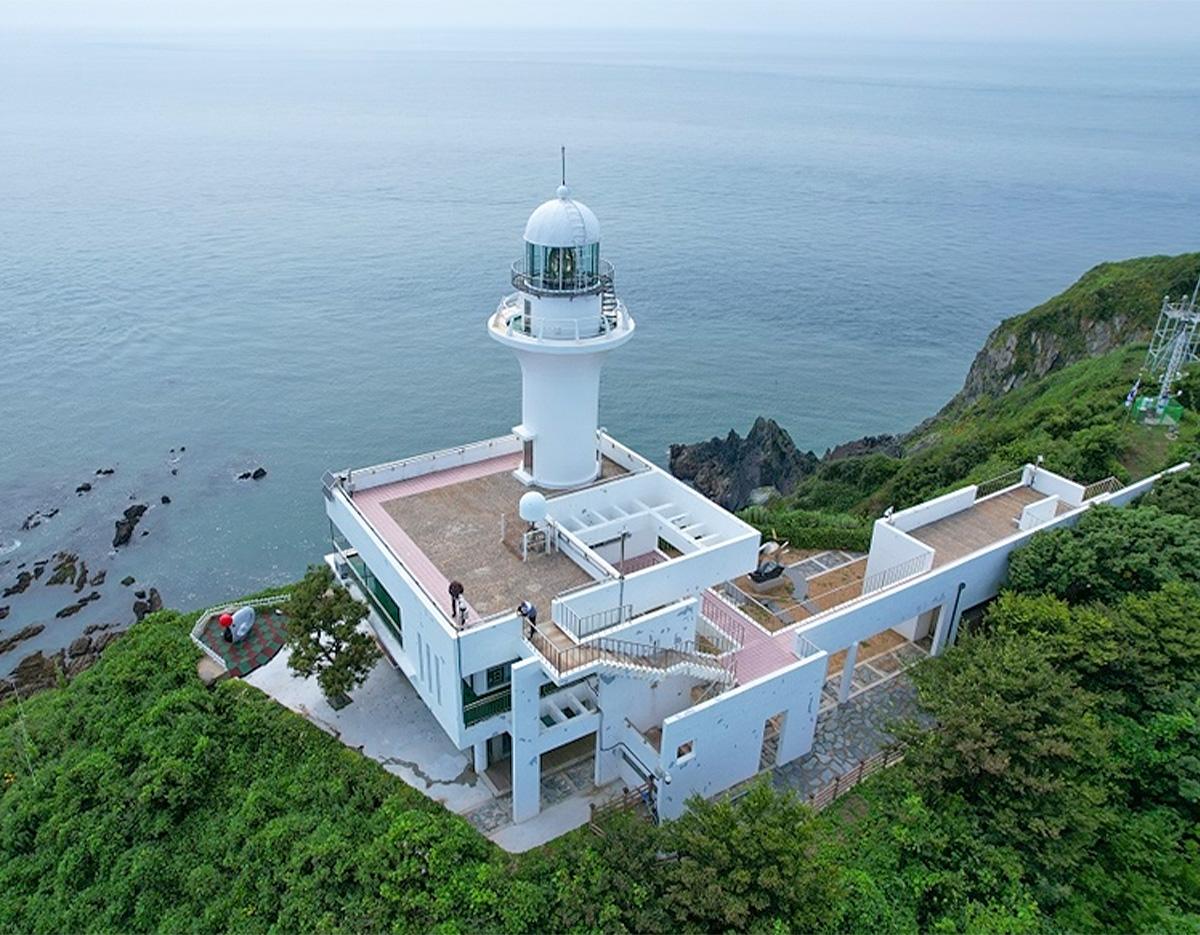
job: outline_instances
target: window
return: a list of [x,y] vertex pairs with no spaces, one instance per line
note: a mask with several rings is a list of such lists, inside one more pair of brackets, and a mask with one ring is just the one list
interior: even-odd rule
[[675,758],[677,762],[691,756],[693,754],[694,746],[694,741],[689,741],[678,746]]
[[502,665],[489,668],[486,673],[486,685],[488,690],[499,687],[511,681],[511,663],[506,663]]

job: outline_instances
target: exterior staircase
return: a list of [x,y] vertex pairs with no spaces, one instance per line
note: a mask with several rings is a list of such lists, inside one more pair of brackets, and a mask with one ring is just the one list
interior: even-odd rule
[[669,647],[609,637],[598,636],[577,643],[551,620],[534,627],[527,627],[524,635],[526,641],[538,654],[556,682],[576,678],[600,670],[650,679],[658,678],[666,674],[688,674],[700,679],[730,685],[734,683],[733,654],[736,645],[706,637],[703,649],[690,639]]

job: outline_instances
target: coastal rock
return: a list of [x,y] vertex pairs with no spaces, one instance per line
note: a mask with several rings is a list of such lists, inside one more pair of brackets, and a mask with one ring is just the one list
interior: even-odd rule
[[259,480],[266,476],[267,472],[265,468],[259,465],[251,474],[251,479],[255,480]]
[[162,609],[163,603],[159,592],[154,588],[150,588],[148,598],[136,600],[133,606],[133,611],[138,622],[140,622],[147,614],[154,613]]
[[34,580],[34,575],[28,571],[22,571],[18,573],[16,584],[5,588],[0,596],[5,598],[23,593]]
[[59,619],[64,619],[74,615],[83,609],[86,605],[88,601],[79,601],[62,608],[54,615]]
[[45,624],[32,624],[24,627],[16,633],[1,640],[0,641],[0,655],[10,651],[21,642],[38,635],[45,629]]
[[59,552],[54,556],[55,566],[50,578],[46,582],[48,586],[54,586],[69,583],[73,584],[77,575],[77,563],[79,559],[77,554],[70,552]]
[[[0,703],[4,703],[17,694],[23,699],[39,691],[55,687],[64,679],[69,680],[87,669],[97,661],[104,649],[122,636],[126,630],[114,630],[102,633],[90,640],[90,646],[78,655],[70,655],[70,650],[61,650],[50,656],[46,656],[40,651],[30,654],[20,661],[8,679],[0,679]],[[78,640],[70,645],[72,649],[80,645]]]
[[77,495],[81,495],[88,492],[92,491],[92,484],[87,482],[81,484],[77,487],[75,491]]
[[115,473],[115,468],[107,467],[109,468],[101,468],[96,470],[96,476],[109,476]]
[[6,619],[9,614],[10,610],[10,605],[4,605],[0,607],[0,620]]
[[717,437],[697,444],[673,444],[670,449],[669,466],[672,474],[696,487],[699,491],[728,509],[739,509],[749,504],[751,493],[757,488],[770,486],[785,494],[791,492],[802,478],[815,470],[819,460],[813,452],[799,452],[789,435],[774,420],[759,417],[744,440],[732,429],[724,439]]
[[133,575],[128,575],[120,581],[122,586],[128,587],[135,583],[135,579]]
[[89,584],[94,587],[102,585],[105,582],[107,571],[102,569],[94,574],[90,579]]
[[112,544],[114,548],[124,546],[129,542],[138,523],[148,508],[143,504],[135,504],[124,511],[123,518],[115,522],[115,532]]
[[68,657],[75,657],[83,655],[90,651],[92,644],[92,639],[88,636],[84,635],[73,640],[67,649],[67,653]]
[[80,563],[75,583],[75,590],[78,594],[87,585],[89,576],[86,561]]
[[162,505],[167,505],[172,502],[169,496],[165,494],[161,496],[160,501]]
[[28,515],[24,520],[21,526],[21,530],[28,531],[36,528],[46,521],[56,516],[59,511],[58,507],[45,512],[39,509]]
[[896,458],[900,457],[903,452],[900,439],[896,435],[885,434],[874,436],[867,436],[851,441],[840,444],[826,451],[822,460],[826,462],[873,454],[883,454]]
[[6,701],[17,692],[23,699],[35,692],[57,685],[63,656],[61,652],[50,657],[44,656],[42,652],[38,651],[23,658],[7,679],[0,680],[0,702]]

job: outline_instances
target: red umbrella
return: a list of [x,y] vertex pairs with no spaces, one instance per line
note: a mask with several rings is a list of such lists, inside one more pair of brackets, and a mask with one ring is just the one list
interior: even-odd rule
[[229,628],[233,623],[233,618],[231,614],[227,613],[222,613],[218,619],[218,622],[221,628]]

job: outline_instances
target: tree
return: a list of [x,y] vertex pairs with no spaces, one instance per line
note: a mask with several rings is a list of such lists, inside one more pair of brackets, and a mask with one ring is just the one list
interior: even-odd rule
[[[1174,472],[1160,479],[1141,501],[1144,505],[1156,507],[1164,512],[1184,515],[1200,521],[1200,468],[1192,467],[1186,470]],[[1200,383],[1200,367],[1196,367],[1196,375]]]
[[331,570],[327,565],[310,566],[304,578],[292,591],[283,609],[287,617],[287,645],[290,650],[289,667],[296,676],[308,678],[315,674],[319,685],[326,698],[331,699],[362,684],[378,659],[379,651],[372,637],[359,626],[369,612],[367,606],[353,598],[346,589],[335,581]]
[[1037,898],[1055,902],[1057,889],[1078,873],[1105,822],[1108,793],[1106,780],[1095,767],[1106,758],[1109,739],[1096,710],[1096,699],[1082,688],[1071,672],[1056,670],[1037,641],[1003,628],[992,635],[969,638],[939,657],[911,670],[923,708],[934,716],[939,726],[931,732],[902,729],[910,743],[905,762],[922,780],[926,794],[935,795],[935,806],[945,798],[967,802],[988,839],[994,844],[1012,847],[1024,855],[1042,889]]
[[1014,552],[1009,565],[1009,583],[1017,592],[1054,594],[1073,603],[1095,600],[1113,603],[1126,593],[1148,593],[1171,581],[1200,582],[1200,521],[1147,506],[1130,509],[1096,506],[1086,512],[1074,529],[1057,529],[1036,534],[1025,547]]

